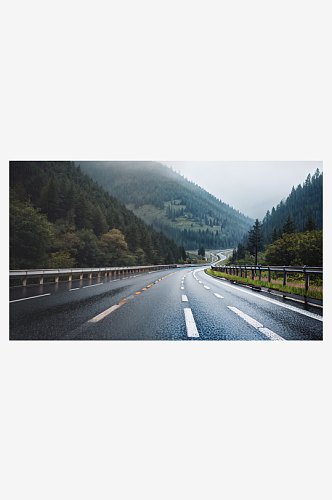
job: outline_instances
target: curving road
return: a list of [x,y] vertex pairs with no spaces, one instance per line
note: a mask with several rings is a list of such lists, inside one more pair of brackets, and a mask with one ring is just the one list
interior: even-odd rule
[[323,340],[322,309],[242,287],[208,276],[202,268],[178,268],[118,278],[108,277],[14,288],[10,289],[10,340],[17,340],[275,340]]

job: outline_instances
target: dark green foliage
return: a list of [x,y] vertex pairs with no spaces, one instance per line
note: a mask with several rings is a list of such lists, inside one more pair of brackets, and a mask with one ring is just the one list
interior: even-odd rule
[[204,246],[201,246],[198,251],[198,255],[204,257],[205,257],[205,250]]
[[279,238],[283,232],[283,228],[289,215],[297,232],[304,232],[310,216],[314,219],[319,231],[323,229],[323,175],[318,168],[313,176],[309,174],[301,187],[300,183],[295,190],[294,186],[286,200],[282,200],[277,206],[272,208],[271,212],[268,210],[263,220],[262,232],[264,245],[269,245],[272,241],[271,236],[275,238],[274,227]]
[[318,230],[316,221],[315,220],[311,214],[305,226],[304,231],[309,231],[309,232]]
[[[132,205],[136,208],[146,205],[153,205],[158,211],[162,210],[164,218],[157,214],[148,220],[156,230],[164,233],[178,244],[191,249],[202,247],[214,249],[225,247],[235,246],[249,228],[253,221],[216,198],[195,184],[189,181],[162,164],[155,162],[80,162],[81,169],[86,172],[106,190],[123,203]],[[199,228],[189,229],[188,221],[197,223]],[[180,217],[186,226],[182,228],[176,226]],[[218,229],[213,227],[217,225]]]
[[[51,267],[55,266],[84,267],[111,265],[166,264],[178,262],[183,256],[184,250],[164,235],[146,224],[84,173],[72,162],[54,162],[50,161],[22,162],[10,162],[11,209],[10,214],[11,233],[10,238],[10,265],[11,269]],[[112,229],[120,231],[119,239],[124,238],[125,245],[119,253],[108,251],[101,242],[103,237]]]
[[273,244],[269,245],[265,253],[265,262],[269,265],[285,265],[302,266],[304,265],[318,267],[322,267],[323,263],[323,231],[311,231],[313,232],[286,234],[288,233],[283,234],[281,238],[275,241]]
[[295,233],[295,227],[291,218],[289,214],[286,221],[286,222],[283,227],[283,235],[284,233],[288,234],[291,234]]

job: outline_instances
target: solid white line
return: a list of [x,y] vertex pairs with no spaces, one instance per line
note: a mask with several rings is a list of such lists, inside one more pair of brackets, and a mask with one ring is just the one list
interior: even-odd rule
[[101,285],[104,283],[97,283],[99,284],[85,286],[81,288],[85,288],[92,287]]
[[68,291],[73,291],[81,289],[79,288],[73,288]]
[[209,287],[204,285],[204,288],[210,290],[210,288]]
[[[259,299],[264,300],[278,306],[282,307],[312,318],[321,321],[323,321],[323,317],[319,316],[314,313],[296,308],[296,307],[281,303],[275,300],[259,295],[258,293],[256,294],[243,289],[239,286],[235,289],[241,292],[246,293],[255,297]],[[228,286],[234,289],[235,285],[231,285],[220,280],[218,282],[224,286]]]
[[199,335],[194,318],[192,312],[190,308],[184,308],[185,318],[186,323],[187,335],[189,337],[199,337]]
[[118,281],[121,279],[117,279],[113,280],[108,281],[110,282],[113,282]]
[[216,297],[221,299],[224,298],[224,297],[216,293],[213,294],[216,296]]
[[9,303],[20,301],[27,300],[35,298],[43,297],[44,296],[48,296],[52,294],[48,293],[46,294],[39,295],[37,296],[33,296],[25,298],[13,300],[9,301]]
[[187,296],[186,295],[182,295],[182,302],[187,302],[188,300]]

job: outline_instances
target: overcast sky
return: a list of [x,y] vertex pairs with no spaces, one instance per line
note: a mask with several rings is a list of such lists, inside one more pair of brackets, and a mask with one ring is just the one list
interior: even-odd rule
[[245,162],[241,161],[226,162],[220,161],[160,161],[183,175],[226,203],[248,216],[262,220],[268,209],[270,210],[290,194],[292,186],[296,187],[304,182],[308,174],[314,174],[317,168],[323,172],[323,162],[319,161],[260,161],[256,162],[252,161]]

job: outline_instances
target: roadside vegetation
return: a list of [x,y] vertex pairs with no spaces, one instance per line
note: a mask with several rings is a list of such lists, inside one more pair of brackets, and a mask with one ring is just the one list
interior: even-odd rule
[[[300,277],[297,278],[298,281],[292,281],[292,286],[283,286],[283,280],[277,279],[276,274],[274,279],[272,279],[270,283],[267,281],[267,277],[262,271],[262,281],[257,276],[254,280],[238,276],[232,276],[224,272],[214,271],[209,268],[206,272],[213,276],[217,276],[222,277],[229,280],[236,281],[253,284],[259,286],[281,291],[292,294],[304,296],[321,300],[323,300],[323,286],[310,285],[309,290],[306,292],[304,288],[304,281],[300,279]],[[289,277],[287,281],[291,281]]]

